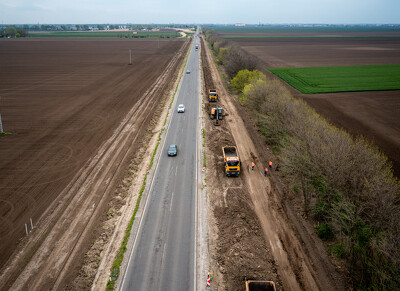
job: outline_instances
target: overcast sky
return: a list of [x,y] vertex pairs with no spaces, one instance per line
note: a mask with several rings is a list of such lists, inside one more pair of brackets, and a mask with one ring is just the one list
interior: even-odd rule
[[400,24],[400,0],[197,0],[61,0],[0,0],[0,20],[5,24],[92,24],[106,23],[110,24],[137,23],[145,24],[152,23],[214,23],[218,24],[235,23],[244,23],[255,24],[260,22],[267,24],[300,23],[326,23],[333,24],[344,23],[348,24],[369,23],[377,23]]

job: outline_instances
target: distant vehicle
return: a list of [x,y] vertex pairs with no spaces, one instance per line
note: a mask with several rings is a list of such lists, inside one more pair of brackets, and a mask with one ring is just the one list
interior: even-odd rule
[[190,74],[190,70],[188,70],[187,69],[186,74]]
[[178,151],[177,145],[175,144],[173,144],[169,146],[168,151],[168,156],[176,156]]
[[198,50],[199,46],[197,44],[195,47],[195,50]]
[[183,104],[180,104],[178,107],[177,112],[180,113],[184,113],[185,112],[185,108]]

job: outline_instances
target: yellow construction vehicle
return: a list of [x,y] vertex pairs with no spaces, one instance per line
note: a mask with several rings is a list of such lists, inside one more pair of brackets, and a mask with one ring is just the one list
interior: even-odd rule
[[271,291],[276,291],[275,283],[272,281],[259,281],[251,280],[247,280],[245,281],[246,291],[256,291],[260,290]]
[[211,119],[216,119],[215,125],[220,125],[218,121],[223,119],[223,109],[220,107],[213,107],[212,109],[211,107],[210,118]]
[[216,102],[218,98],[218,95],[216,89],[209,89],[209,102]]
[[210,118],[210,119],[214,119],[221,120],[223,119],[223,108],[221,107],[213,107],[212,109],[211,107]]
[[222,148],[224,159],[225,168],[225,172],[227,176],[239,176],[240,172],[240,159],[239,154],[236,147],[234,146],[224,146]]

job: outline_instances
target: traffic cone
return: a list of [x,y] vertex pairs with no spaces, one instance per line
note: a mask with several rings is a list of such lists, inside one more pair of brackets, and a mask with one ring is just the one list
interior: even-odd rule
[[207,285],[207,287],[211,287],[210,276],[208,272],[207,283],[206,287]]
[[202,171],[204,174],[205,170],[205,167],[203,167]]
[[146,168],[146,173],[149,174],[149,170],[147,169]]

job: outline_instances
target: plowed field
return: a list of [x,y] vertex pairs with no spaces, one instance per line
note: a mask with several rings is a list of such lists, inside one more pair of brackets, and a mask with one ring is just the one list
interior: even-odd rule
[[[260,61],[260,68],[270,76],[275,77],[264,69],[269,68],[309,67],[332,66],[385,65],[400,64],[400,37],[391,37],[387,34],[399,36],[399,30],[384,33],[377,31],[359,34],[357,38],[347,34],[346,37],[336,37],[339,33],[332,32],[319,34],[309,38],[310,34],[302,33],[291,33],[288,38],[245,38],[229,39],[240,45],[243,49],[257,57]],[[289,87],[294,96],[302,98],[306,101],[319,113],[336,125],[355,135],[362,135],[377,145],[389,158],[393,162],[395,174],[400,177],[400,90],[388,91],[352,92],[307,95]],[[219,36],[229,36],[222,32]],[[248,36],[256,36],[252,34]]]
[[[54,40],[6,39],[0,41],[0,112],[5,132],[12,134],[0,136],[0,266],[4,272],[6,263],[20,242],[28,237],[25,232],[25,223],[31,232],[30,217],[35,229],[40,228],[41,222],[50,215],[62,198],[60,194],[69,185],[80,178],[75,176],[97,152],[101,145],[112,136],[113,132],[134,106],[149,101],[142,97],[165,69],[185,42],[174,40],[160,41],[158,46],[157,40],[136,40],[114,39],[106,40],[60,39]],[[147,120],[156,106],[162,94],[158,93],[145,108],[148,112],[143,116],[139,111],[136,116],[138,121],[136,138],[140,138]],[[132,65],[128,65],[129,61],[129,49],[132,49]]]

